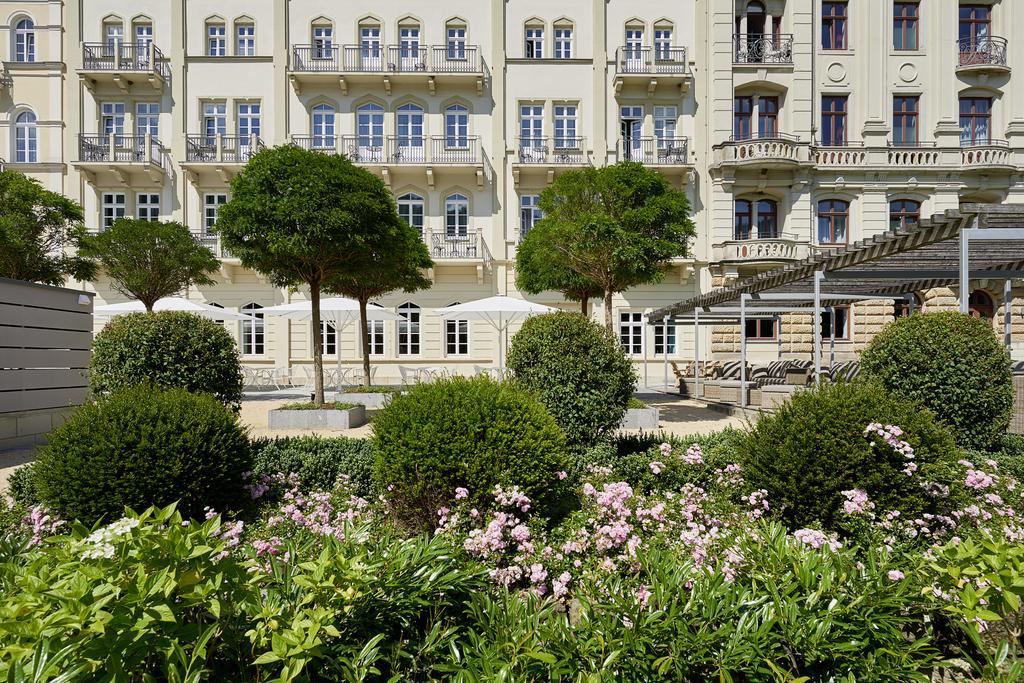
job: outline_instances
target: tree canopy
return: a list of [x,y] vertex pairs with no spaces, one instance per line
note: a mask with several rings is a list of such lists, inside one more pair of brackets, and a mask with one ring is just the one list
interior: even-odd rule
[[96,267],[93,261],[76,253],[86,233],[81,206],[60,194],[46,190],[38,181],[15,171],[2,171],[0,175],[0,277],[4,277],[52,285],[61,285],[67,277],[88,281],[94,276]]
[[672,187],[660,173],[635,162],[623,162],[612,166],[575,170],[564,173],[541,193],[540,206],[545,215],[533,228],[527,238],[537,233],[534,241],[543,243],[554,256],[545,262],[557,264],[557,270],[544,269],[545,277],[554,277],[562,267],[599,287],[604,295],[606,326],[612,330],[612,302],[614,294],[636,285],[660,281],[672,259],[688,255],[689,240],[695,235],[695,226],[689,217],[690,205],[685,193]]
[[216,283],[209,275],[219,269],[219,262],[210,250],[197,242],[185,225],[174,221],[163,222],[121,218],[109,228],[82,241],[82,254],[96,259],[118,292],[142,302],[149,312],[159,299],[173,295],[192,285],[212,285]]
[[[397,240],[402,223],[390,192],[377,176],[356,166],[344,156],[304,150],[292,144],[258,152],[232,182],[232,198],[221,208],[215,229],[222,235],[223,243],[245,266],[265,275],[277,286],[307,285],[310,291],[313,330],[321,329],[320,298],[325,283],[348,272],[356,271],[376,255],[386,252],[386,245]],[[315,401],[323,405],[323,370],[321,345],[314,342]]]
[[535,295],[550,290],[560,292],[567,300],[581,302],[581,311],[584,316],[589,316],[588,305],[589,299],[603,295],[603,287],[570,267],[560,253],[551,243],[553,232],[548,230],[531,230],[522,240],[517,249],[516,256],[516,286],[519,290]]

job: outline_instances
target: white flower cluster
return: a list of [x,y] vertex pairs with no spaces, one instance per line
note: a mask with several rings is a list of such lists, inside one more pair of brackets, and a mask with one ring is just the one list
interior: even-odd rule
[[139,525],[139,520],[125,517],[105,527],[99,529],[88,536],[84,541],[86,547],[82,554],[82,559],[86,560],[91,559],[112,558],[115,551],[114,542],[126,535]]

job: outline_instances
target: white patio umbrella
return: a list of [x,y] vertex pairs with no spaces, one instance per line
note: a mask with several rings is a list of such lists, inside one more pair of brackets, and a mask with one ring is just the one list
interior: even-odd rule
[[[180,311],[192,313],[202,317],[217,320],[253,320],[252,316],[231,311],[215,306],[178,297],[166,297],[157,301],[153,308],[154,312],[169,311]],[[135,300],[126,302],[98,306],[94,308],[94,315],[111,317],[133,313],[146,312],[145,305],[140,301]]]
[[552,312],[558,309],[517,298],[504,296],[495,296],[450,306],[437,311],[443,319],[476,320],[487,322],[498,332],[499,357],[498,362],[499,367],[504,372],[504,334],[510,324],[522,321],[533,315]]
[[[353,299],[342,297],[320,298],[320,312],[322,321],[329,323],[334,327],[338,336],[351,324],[359,320],[359,302]],[[312,303],[308,300],[273,306],[260,309],[260,313],[281,317],[292,320],[312,320]],[[399,315],[373,303],[367,305],[367,317],[369,321],[397,320],[402,319]],[[337,364],[338,374],[340,379],[341,357],[340,349],[337,355]]]

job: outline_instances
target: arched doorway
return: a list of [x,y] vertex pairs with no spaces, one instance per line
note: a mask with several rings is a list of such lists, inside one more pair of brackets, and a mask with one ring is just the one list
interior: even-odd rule
[[992,321],[995,316],[995,306],[992,298],[988,293],[983,290],[974,290],[969,297],[969,312],[972,317],[981,318]]

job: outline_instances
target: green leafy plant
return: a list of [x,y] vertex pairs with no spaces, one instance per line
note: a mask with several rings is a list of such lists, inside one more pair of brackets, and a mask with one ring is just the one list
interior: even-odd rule
[[333,402],[328,402],[321,405],[310,402],[292,402],[281,405],[278,409],[281,410],[347,410],[358,406],[353,403]]
[[333,489],[342,475],[347,476],[354,493],[365,498],[371,498],[374,457],[372,440],[343,437],[327,438],[313,436],[279,438],[272,440],[256,440],[253,444],[253,475],[257,478],[294,474],[298,475],[302,489],[306,491],[328,491]]
[[90,363],[90,388],[95,395],[102,395],[138,385],[148,384],[158,387],[177,387],[198,393],[207,393],[237,410],[242,398],[243,378],[237,345],[222,325],[189,313],[172,311],[118,316],[109,322],[95,338]]
[[532,395],[522,389],[483,378],[452,378],[414,385],[407,394],[395,397],[377,416],[373,426],[376,454],[375,481],[387,496],[398,517],[413,528],[432,528],[437,522],[437,510],[453,501],[457,487],[467,488],[469,499],[486,508],[495,485],[517,486],[532,500],[535,513],[554,515],[566,504],[566,493],[557,475],[567,466],[565,438],[552,416]]
[[556,291],[561,293],[566,300],[580,302],[582,316],[589,316],[589,299],[601,297],[604,292],[602,287],[575,270],[565,261],[554,247],[554,240],[557,234],[554,230],[531,230],[522,239],[516,250],[516,288],[524,292],[536,295],[548,291]]
[[187,226],[177,222],[163,222],[121,217],[108,228],[82,241],[81,254],[96,260],[116,291],[130,298],[140,300],[150,313],[159,299],[176,294],[192,285],[212,286],[216,283],[209,275],[219,270],[219,262],[210,250],[196,241]]
[[950,311],[903,316],[887,325],[869,344],[861,354],[861,369],[863,377],[876,379],[891,391],[905,396],[928,408],[953,429],[958,442],[967,448],[994,449],[1009,425],[1014,393],[1008,351],[996,336],[989,321]]
[[162,390],[147,386],[126,389],[82,406],[69,420],[49,434],[49,444],[42,449],[33,471],[40,499],[65,519],[76,519],[88,524],[120,516],[126,506],[137,510],[178,501],[181,512],[188,517],[202,517],[205,507],[221,510],[234,509],[245,500],[241,473],[249,469],[249,441],[236,416],[210,396],[191,394],[182,389]]
[[[773,414],[762,416],[740,445],[739,453],[745,479],[753,489],[766,489],[783,519],[796,527],[820,524],[831,530],[837,528],[837,514],[843,503],[842,491],[860,489],[867,492],[880,510],[895,510],[910,516],[936,511],[942,499],[927,494],[922,481],[962,490],[956,474],[960,454],[948,429],[931,412],[872,383],[840,383],[798,393]],[[905,439],[914,449],[914,462],[918,468],[913,477],[904,472],[907,460],[887,447],[876,446],[865,437],[865,428],[872,423],[902,427]]]
[[39,502],[39,493],[36,486],[35,477],[35,462],[30,462],[15,469],[8,477],[8,493],[14,502],[24,506],[30,506]]
[[511,341],[507,364],[517,384],[534,393],[555,417],[573,446],[590,447],[606,437],[619,426],[636,386],[636,374],[617,340],[598,325],[576,314],[555,313],[532,317],[526,321]]

